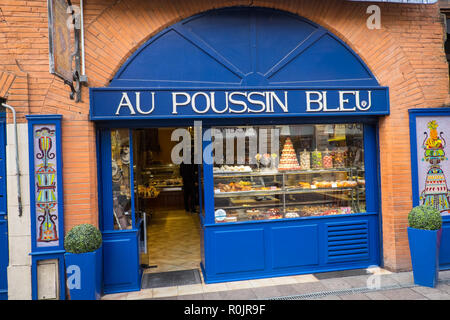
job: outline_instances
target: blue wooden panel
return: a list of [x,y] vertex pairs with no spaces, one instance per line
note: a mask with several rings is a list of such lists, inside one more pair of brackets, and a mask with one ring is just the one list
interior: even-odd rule
[[315,87],[327,85],[343,86],[348,85],[378,86],[378,82],[361,60],[345,43],[337,38],[324,28],[308,20],[286,12],[262,8],[248,8],[240,7],[209,11],[184,20],[165,29],[146,43],[129,58],[116,75],[111,83],[113,87],[137,86],[144,87],[201,87],[222,86],[226,87],[255,86],[280,83],[298,83]]
[[8,252],[8,243],[7,222],[5,219],[4,215],[0,215],[0,300],[7,300],[7,269],[9,261]]
[[213,235],[213,250],[215,253],[215,269],[216,273],[248,272],[250,271],[263,270],[265,269],[265,257],[264,234],[263,229],[260,228],[256,229],[244,229],[225,231],[216,231]]
[[[256,70],[267,77],[285,64],[291,57],[301,53],[302,48],[305,48],[308,42],[304,42],[311,36],[315,39],[314,33],[323,29],[307,20],[299,19],[295,16],[271,11],[262,11],[255,16],[255,21],[256,45],[259,52],[263,52],[266,54],[258,54],[256,58],[257,60]],[[286,30],[289,30],[289,36],[286,37]]]
[[7,300],[8,296],[7,291],[8,286],[7,281],[7,269],[9,262],[8,237],[8,232],[6,216],[7,213],[6,184],[6,133],[5,114],[0,112],[0,300]]
[[[177,31],[181,29],[184,34],[189,33],[191,39],[196,39],[193,37],[199,37],[197,42],[202,47],[208,46],[214,49],[216,55],[221,55],[227,61],[231,62],[242,75],[253,71],[252,62],[252,50],[251,43],[247,40],[252,37],[251,16],[249,10],[243,10],[235,11],[231,17],[228,11],[217,10],[209,14],[203,15],[193,19],[189,19],[177,27]],[[234,34],[234,41],[230,42],[230,34]],[[210,26],[214,26],[213,30]]]
[[440,258],[440,265],[441,269],[450,269],[450,220],[446,219],[443,219],[442,232],[441,238],[440,253],[439,260]]
[[271,228],[272,254],[272,265],[274,269],[280,268],[295,267],[309,265],[317,265],[319,262],[319,251],[318,224],[313,225],[294,226],[280,227],[275,227]]
[[205,237],[204,241],[206,265],[202,263],[202,269],[206,283],[210,283],[311,273],[363,268],[379,264],[378,229],[378,215],[374,213],[331,216],[287,219],[274,221],[258,221],[227,224],[215,224],[205,225]]
[[[240,78],[215,60],[207,55],[200,49],[177,32],[173,30],[169,30],[152,41],[150,45],[145,45],[140,55],[133,57],[132,62],[128,64],[120,71],[120,79],[155,79],[163,81],[175,81],[179,79],[188,79],[191,81],[206,81],[214,83],[220,78],[223,82],[239,84]],[[191,63],[201,60],[202,64]]]
[[[361,82],[367,80],[367,84],[373,84],[370,73],[362,63],[356,60],[354,54],[348,49],[340,43],[332,36],[328,34],[323,34],[319,39],[305,50],[302,54],[298,56],[290,62],[289,67],[284,68],[270,79],[273,82],[307,82],[311,81],[338,80],[344,81],[345,80],[357,79]],[[297,74],[293,74],[291,70],[298,70]]]
[[104,293],[110,293],[138,290],[140,289],[139,255],[137,243],[137,232],[136,230],[128,232],[119,232],[103,233],[103,253]]

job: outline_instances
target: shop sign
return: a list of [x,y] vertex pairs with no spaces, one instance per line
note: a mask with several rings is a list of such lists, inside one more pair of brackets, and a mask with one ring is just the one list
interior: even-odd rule
[[140,89],[91,88],[91,120],[107,120],[129,118],[139,118],[146,119],[155,118],[200,117],[262,116],[280,116],[291,115],[300,116],[323,115],[361,115],[385,115],[389,113],[388,89],[383,87],[374,88],[349,88],[341,89],[331,88],[309,89],[243,89],[235,90],[213,89],[188,90]]
[[72,67],[72,62],[71,37],[70,24],[72,19],[67,12],[70,12],[69,5],[66,0],[48,0],[48,9],[49,17],[48,21],[49,25],[49,35],[50,73],[54,74],[71,84],[73,80]]

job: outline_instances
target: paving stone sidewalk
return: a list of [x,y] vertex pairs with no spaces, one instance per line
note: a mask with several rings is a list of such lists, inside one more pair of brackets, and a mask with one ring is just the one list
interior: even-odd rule
[[[153,298],[151,300],[267,300],[302,300],[306,299],[311,300],[450,300],[450,271],[440,271],[438,285],[434,288],[425,287],[414,285],[412,272],[408,272],[385,274],[379,275],[379,289],[369,290],[367,285],[369,277],[373,274],[339,277],[319,280],[314,282],[299,283],[259,287],[195,294]],[[361,290],[364,292],[357,292]]]

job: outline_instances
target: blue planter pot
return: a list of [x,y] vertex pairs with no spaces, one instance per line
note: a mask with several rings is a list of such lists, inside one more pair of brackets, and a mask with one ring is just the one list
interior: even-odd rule
[[412,265],[413,269],[414,283],[422,286],[435,287],[438,281],[439,267],[439,252],[442,229],[436,230],[422,230],[408,227],[408,237],[410,249]]
[[102,264],[103,260],[102,251],[102,246],[99,249],[93,252],[77,254],[71,253],[65,253],[66,281],[71,300],[96,300],[100,299],[102,292],[102,271],[103,267]]

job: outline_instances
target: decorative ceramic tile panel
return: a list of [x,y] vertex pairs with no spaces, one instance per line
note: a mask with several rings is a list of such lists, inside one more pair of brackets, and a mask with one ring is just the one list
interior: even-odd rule
[[58,214],[58,202],[57,167],[56,163],[57,159],[57,147],[55,131],[55,124],[49,125],[33,125],[34,156],[34,161],[35,189],[34,194],[35,198],[36,220],[36,241],[37,247],[54,246],[59,246]]

